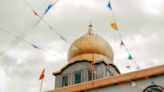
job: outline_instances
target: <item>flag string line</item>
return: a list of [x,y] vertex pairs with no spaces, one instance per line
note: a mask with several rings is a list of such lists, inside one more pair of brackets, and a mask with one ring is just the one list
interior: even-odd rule
[[[43,21],[49,28],[49,29],[59,36],[59,38],[66,42],[68,40],[58,32],[54,30],[54,28],[45,20],[44,19],[45,14],[46,15],[48,11],[41,16],[28,4],[25,0],[22,0],[27,7],[32,11],[36,13],[38,14],[36,15],[40,18],[39,19],[38,23],[40,23],[40,21]],[[54,6],[60,1],[58,0],[56,2],[52,4],[51,8],[48,9],[50,9]],[[36,24],[36,26],[37,26],[37,25]]]
[[[43,21],[43,17],[47,14],[47,12],[45,13],[41,16],[40,16],[37,14],[39,18],[39,20],[33,25],[31,29],[26,30],[22,32],[19,36],[15,37],[15,39],[10,42],[7,47],[7,49],[11,49],[15,47],[20,41],[18,40],[21,40],[17,38],[19,38],[23,39],[33,31],[34,31],[36,27],[37,27],[41,20],[42,21],[49,27],[49,29],[59,36],[60,38],[61,39],[66,42],[67,41],[66,38],[53,29],[53,27],[51,27],[44,19]],[[31,10],[36,13],[32,7],[24,0],[21,1]],[[0,56],[2,56],[8,51],[6,50],[2,52],[1,52]],[[57,0],[53,5],[53,6],[56,5],[59,0]]]
[[[33,30],[34,32],[34,30],[39,23],[40,20],[38,21],[30,28],[29,28],[26,30],[20,33],[19,36],[15,37],[15,39],[10,42],[7,46],[7,48],[5,51],[1,52],[0,56],[3,56],[6,52],[7,54],[7,49],[10,49],[14,48],[20,41],[19,42],[20,39],[18,38],[22,38],[23,39],[27,37],[27,35],[29,35]],[[26,2],[22,0],[23,2],[27,4]],[[30,7],[29,7],[30,9],[32,8]],[[5,29],[1,28],[2,29],[4,30]],[[8,33],[9,33],[9,32],[8,31]],[[10,32],[10,34],[11,34],[11,33]]]
[[[114,22],[114,24],[115,22],[117,26],[117,22],[116,19],[112,10],[112,6],[111,5],[109,6],[111,13],[112,18]],[[117,29],[116,31],[118,32],[118,35],[121,41],[123,41],[122,38],[122,36],[120,32],[120,30],[116,25]],[[132,56],[130,52],[129,51],[129,50],[126,46],[125,44],[123,45],[127,53]],[[153,85],[152,82],[156,84],[158,84],[151,79],[149,78],[146,79],[152,84],[150,85]],[[136,61],[133,59],[133,60],[137,67],[137,69],[141,69],[140,68]],[[144,89],[139,87],[135,84],[135,87],[140,90],[143,91]],[[136,82],[134,82],[131,80],[130,79],[131,83],[135,83]],[[109,0],[109,3],[111,3],[111,0]]]
[[[42,50],[43,52],[47,52],[47,51],[40,47],[35,45],[35,44],[32,43],[26,40],[20,36],[17,36],[14,34],[1,27],[0,26],[1,31],[7,32],[6,33],[11,35],[15,37],[15,38],[23,41],[31,45],[35,48]],[[41,22],[39,21],[43,21],[52,31],[54,31],[53,27],[50,26],[47,22],[48,21],[46,21],[42,18],[46,15],[45,14],[41,16],[37,16],[40,18],[38,22],[35,24],[34,28],[35,30],[35,27]],[[117,24],[116,20],[114,16],[114,14],[112,10],[111,8],[111,10],[112,16],[115,23]],[[119,29],[117,29],[118,31],[117,31],[121,40],[122,40],[122,37],[120,32],[119,31]],[[124,45],[125,49],[128,53],[129,54],[131,55],[127,47]],[[65,38],[57,32],[55,31],[58,36],[59,34],[59,37],[62,37]],[[29,8],[33,11],[33,10],[30,6]],[[59,1],[60,0],[57,0],[57,2],[55,4]],[[136,65],[138,66],[136,62],[135,60]],[[23,35],[23,33],[20,34]],[[138,88],[138,89],[142,90],[139,88]],[[54,6],[54,5],[53,4],[53,6]],[[150,82],[150,79],[149,80]],[[136,85],[136,87],[137,87],[137,86]]]
[[[116,17],[115,19],[114,13],[112,9],[112,6],[110,6],[111,15],[114,22],[116,24],[117,30],[116,30],[121,41],[123,41],[123,37],[122,36],[120,32],[120,30],[117,24]],[[137,67],[137,69],[140,69],[140,67],[137,63],[137,62],[133,56],[130,52],[128,48],[127,48],[125,44],[123,45],[127,53],[132,57],[133,57],[133,60],[135,64]],[[109,0],[110,5],[111,4],[111,0]],[[125,42],[123,42],[123,43],[124,43]]]
[[[51,54],[51,55],[56,56],[55,54],[51,53],[45,49],[39,46],[32,43],[33,43],[22,38],[19,37],[20,37],[12,33],[1,27],[0,27],[1,30],[0,31],[2,31],[28,44],[34,48],[37,49],[45,53],[47,53],[47,54]],[[5,53],[3,53],[5,51],[1,52],[0,56],[3,56]],[[5,50],[6,51],[6,50]]]

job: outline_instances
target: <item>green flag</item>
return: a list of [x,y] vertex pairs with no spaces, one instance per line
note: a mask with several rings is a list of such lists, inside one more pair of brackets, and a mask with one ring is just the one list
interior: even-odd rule
[[129,54],[128,58],[129,60],[133,60],[133,57]]
[[61,39],[66,42],[67,40],[62,36],[60,36]]

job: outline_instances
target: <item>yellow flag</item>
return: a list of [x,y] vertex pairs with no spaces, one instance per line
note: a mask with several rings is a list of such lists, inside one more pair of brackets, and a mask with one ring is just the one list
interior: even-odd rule
[[111,23],[111,27],[115,30],[118,30],[116,23]]

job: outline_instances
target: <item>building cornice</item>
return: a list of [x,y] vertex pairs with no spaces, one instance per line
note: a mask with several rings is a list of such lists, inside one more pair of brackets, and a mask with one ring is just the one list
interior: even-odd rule
[[81,92],[94,89],[101,88],[107,86],[118,84],[132,81],[143,79],[152,77],[157,76],[163,75],[164,73],[164,65],[163,65],[161,66],[160,66],[152,68],[142,70],[133,72],[120,75],[112,77],[104,78],[105,79],[96,80],[84,83],[78,84],[79,85],[74,85],[62,88],[60,88],[49,92],[65,92],[67,89],[67,92]]

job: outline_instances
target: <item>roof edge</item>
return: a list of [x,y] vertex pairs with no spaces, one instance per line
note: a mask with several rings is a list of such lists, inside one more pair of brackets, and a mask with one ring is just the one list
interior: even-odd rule
[[[132,81],[137,80],[144,79],[148,77],[158,76],[160,75],[164,75],[164,65],[160,66],[151,68],[138,71],[133,72],[120,75],[112,77],[104,78],[105,79],[96,80],[84,83],[78,84],[79,85],[74,85],[62,88],[60,88],[55,90],[49,91],[52,92],[65,92],[66,89],[67,91],[68,92],[74,92],[74,91],[78,92],[90,90],[98,88],[107,86],[117,84],[119,83]],[[116,80],[118,81],[115,81]]]

